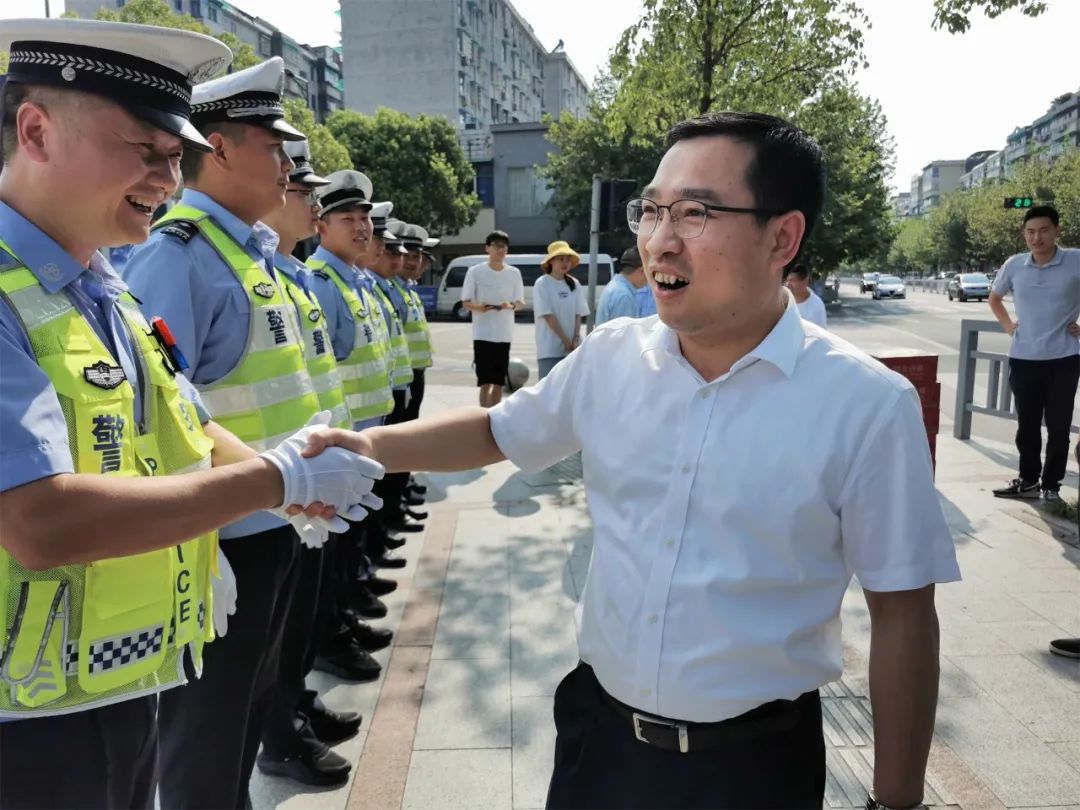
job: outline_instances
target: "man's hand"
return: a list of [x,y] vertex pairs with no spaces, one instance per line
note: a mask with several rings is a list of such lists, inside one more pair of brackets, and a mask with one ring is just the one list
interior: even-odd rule
[[501,304],[499,308],[502,309],[514,309],[515,305],[511,302],[507,301]]
[[1067,333],[1071,336],[1076,337],[1080,337],[1080,323],[1074,322],[1067,325]]
[[1010,321],[1005,327],[1005,331],[1010,337],[1015,335],[1018,328],[1018,321]]
[[580,335],[575,335],[571,342],[571,349],[578,348],[581,344],[581,339]]

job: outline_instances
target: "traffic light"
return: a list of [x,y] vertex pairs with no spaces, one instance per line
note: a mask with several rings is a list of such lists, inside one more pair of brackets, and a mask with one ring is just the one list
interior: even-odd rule
[[1028,209],[1033,207],[1035,201],[1030,197],[1011,197],[1005,198],[1004,205],[1005,209]]
[[626,204],[638,189],[638,181],[631,179],[604,180],[601,187],[601,194],[599,228],[601,232],[607,232],[626,227]]

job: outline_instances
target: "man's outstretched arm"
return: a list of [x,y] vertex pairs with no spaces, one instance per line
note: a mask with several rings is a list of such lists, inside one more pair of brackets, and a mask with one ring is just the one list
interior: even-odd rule
[[488,409],[476,407],[458,409],[430,418],[397,425],[373,428],[360,432],[336,429],[314,434],[310,437],[305,455],[315,456],[328,446],[340,446],[380,462],[388,473],[410,471],[450,472],[480,468],[506,459],[496,443],[491,431]]

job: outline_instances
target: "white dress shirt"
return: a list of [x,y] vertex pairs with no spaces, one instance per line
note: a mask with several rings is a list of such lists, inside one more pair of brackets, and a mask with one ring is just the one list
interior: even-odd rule
[[821,298],[812,290],[808,290],[809,296],[806,300],[797,304],[799,312],[803,320],[817,325],[824,329],[827,328],[827,316],[825,304]]
[[840,604],[852,576],[874,591],[904,590],[960,579],[954,545],[934,489],[928,446],[916,392],[908,382],[845,341],[801,319],[789,293],[786,312],[765,340],[721,377],[707,384],[682,356],[676,333],[654,318],[613,320],[597,329],[538,385],[520,390],[489,412],[493,436],[503,453],[525,471],[538,471],[581,448],[587,498],[594,527],[592,560],[578,615],[579,652],[611,695],[643,711],[674,719],[709,722],[733,717],[774,699],[792,699],[838,678],[842,671]]

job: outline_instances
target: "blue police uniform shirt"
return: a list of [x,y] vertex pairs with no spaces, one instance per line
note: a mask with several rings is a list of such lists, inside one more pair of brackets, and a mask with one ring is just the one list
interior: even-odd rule
[[[392,309],[388,307],[384,299],[376,294],[386,326],[388,334],[393,335],[395,331],[394,322],[395,313],[404,325],[405,305],[404,300],[395,286],[388,280],[384,279],[373,271],[365,268],[359,272],[364,284],[370,285],[369,290],[377,287],[384,292],[389,299]],[[394,391],[404,391],[410,386],[406,385],[393,386]]]
[[[311,287],[319,301],[325,317],[336,359],[341,362],[351,354],[355,346],[355,318],[337,286],[331,278],[323,278],[313,273],[311,277]],[[335,272],[346,285],[355,286],[353,281],[354,271],[352,267],[330,251],[320,246],[311,257],[313,260],[326,262],[330,271]]]
[[[155,231],[147,242],[134,249],[124,270],[124,277],[135,295],[143,301],[144,311],[151,315],[164,317],[190,365],[189,376],[196,385],[211,385],[238,366],[247,343],[250,320],[250,303],[247,292],[213,246],[199,233],[186,242],[162,231]],[[254,260],[262,262],[273,277],[278,235],[262,223],[248,225],[204,193],[188,188],[182,193],[181,202],[207,213]],[[258,512],[221,529],[220,536],[225,539],[243,537],[285,525],[285,521],[266,512]]]
[[[26,334],[12,309],[0,298],[0,424],[4,425],[0,447],[0,492],[53,475],[74,472],[67,426],[57,395],[47,375],[37,363]],[[13,254],[27,267],[50,294],[63,291],[76,309],[84,316],[121,365],[134,390],[136,414],[141,410],[142,397],[133,351],[115,302],[127,287],[100,253],[93,253],[88,269],[80,264],[47,235],[12,208],[0,202],[0,236]],[[210,420],[195,389],[182,374],[176,377],[183,396],[194,404],[203,423]]]
[[596,319],[596,326],[619,317],[637,317],[638,311],[637,290],[624,275],[620,274],[613,278],[604,290],[597,308]]
[[655,300],[650,285],[647,284],[636,292],[638,306],[637,317],[647,317],[658,314]]

